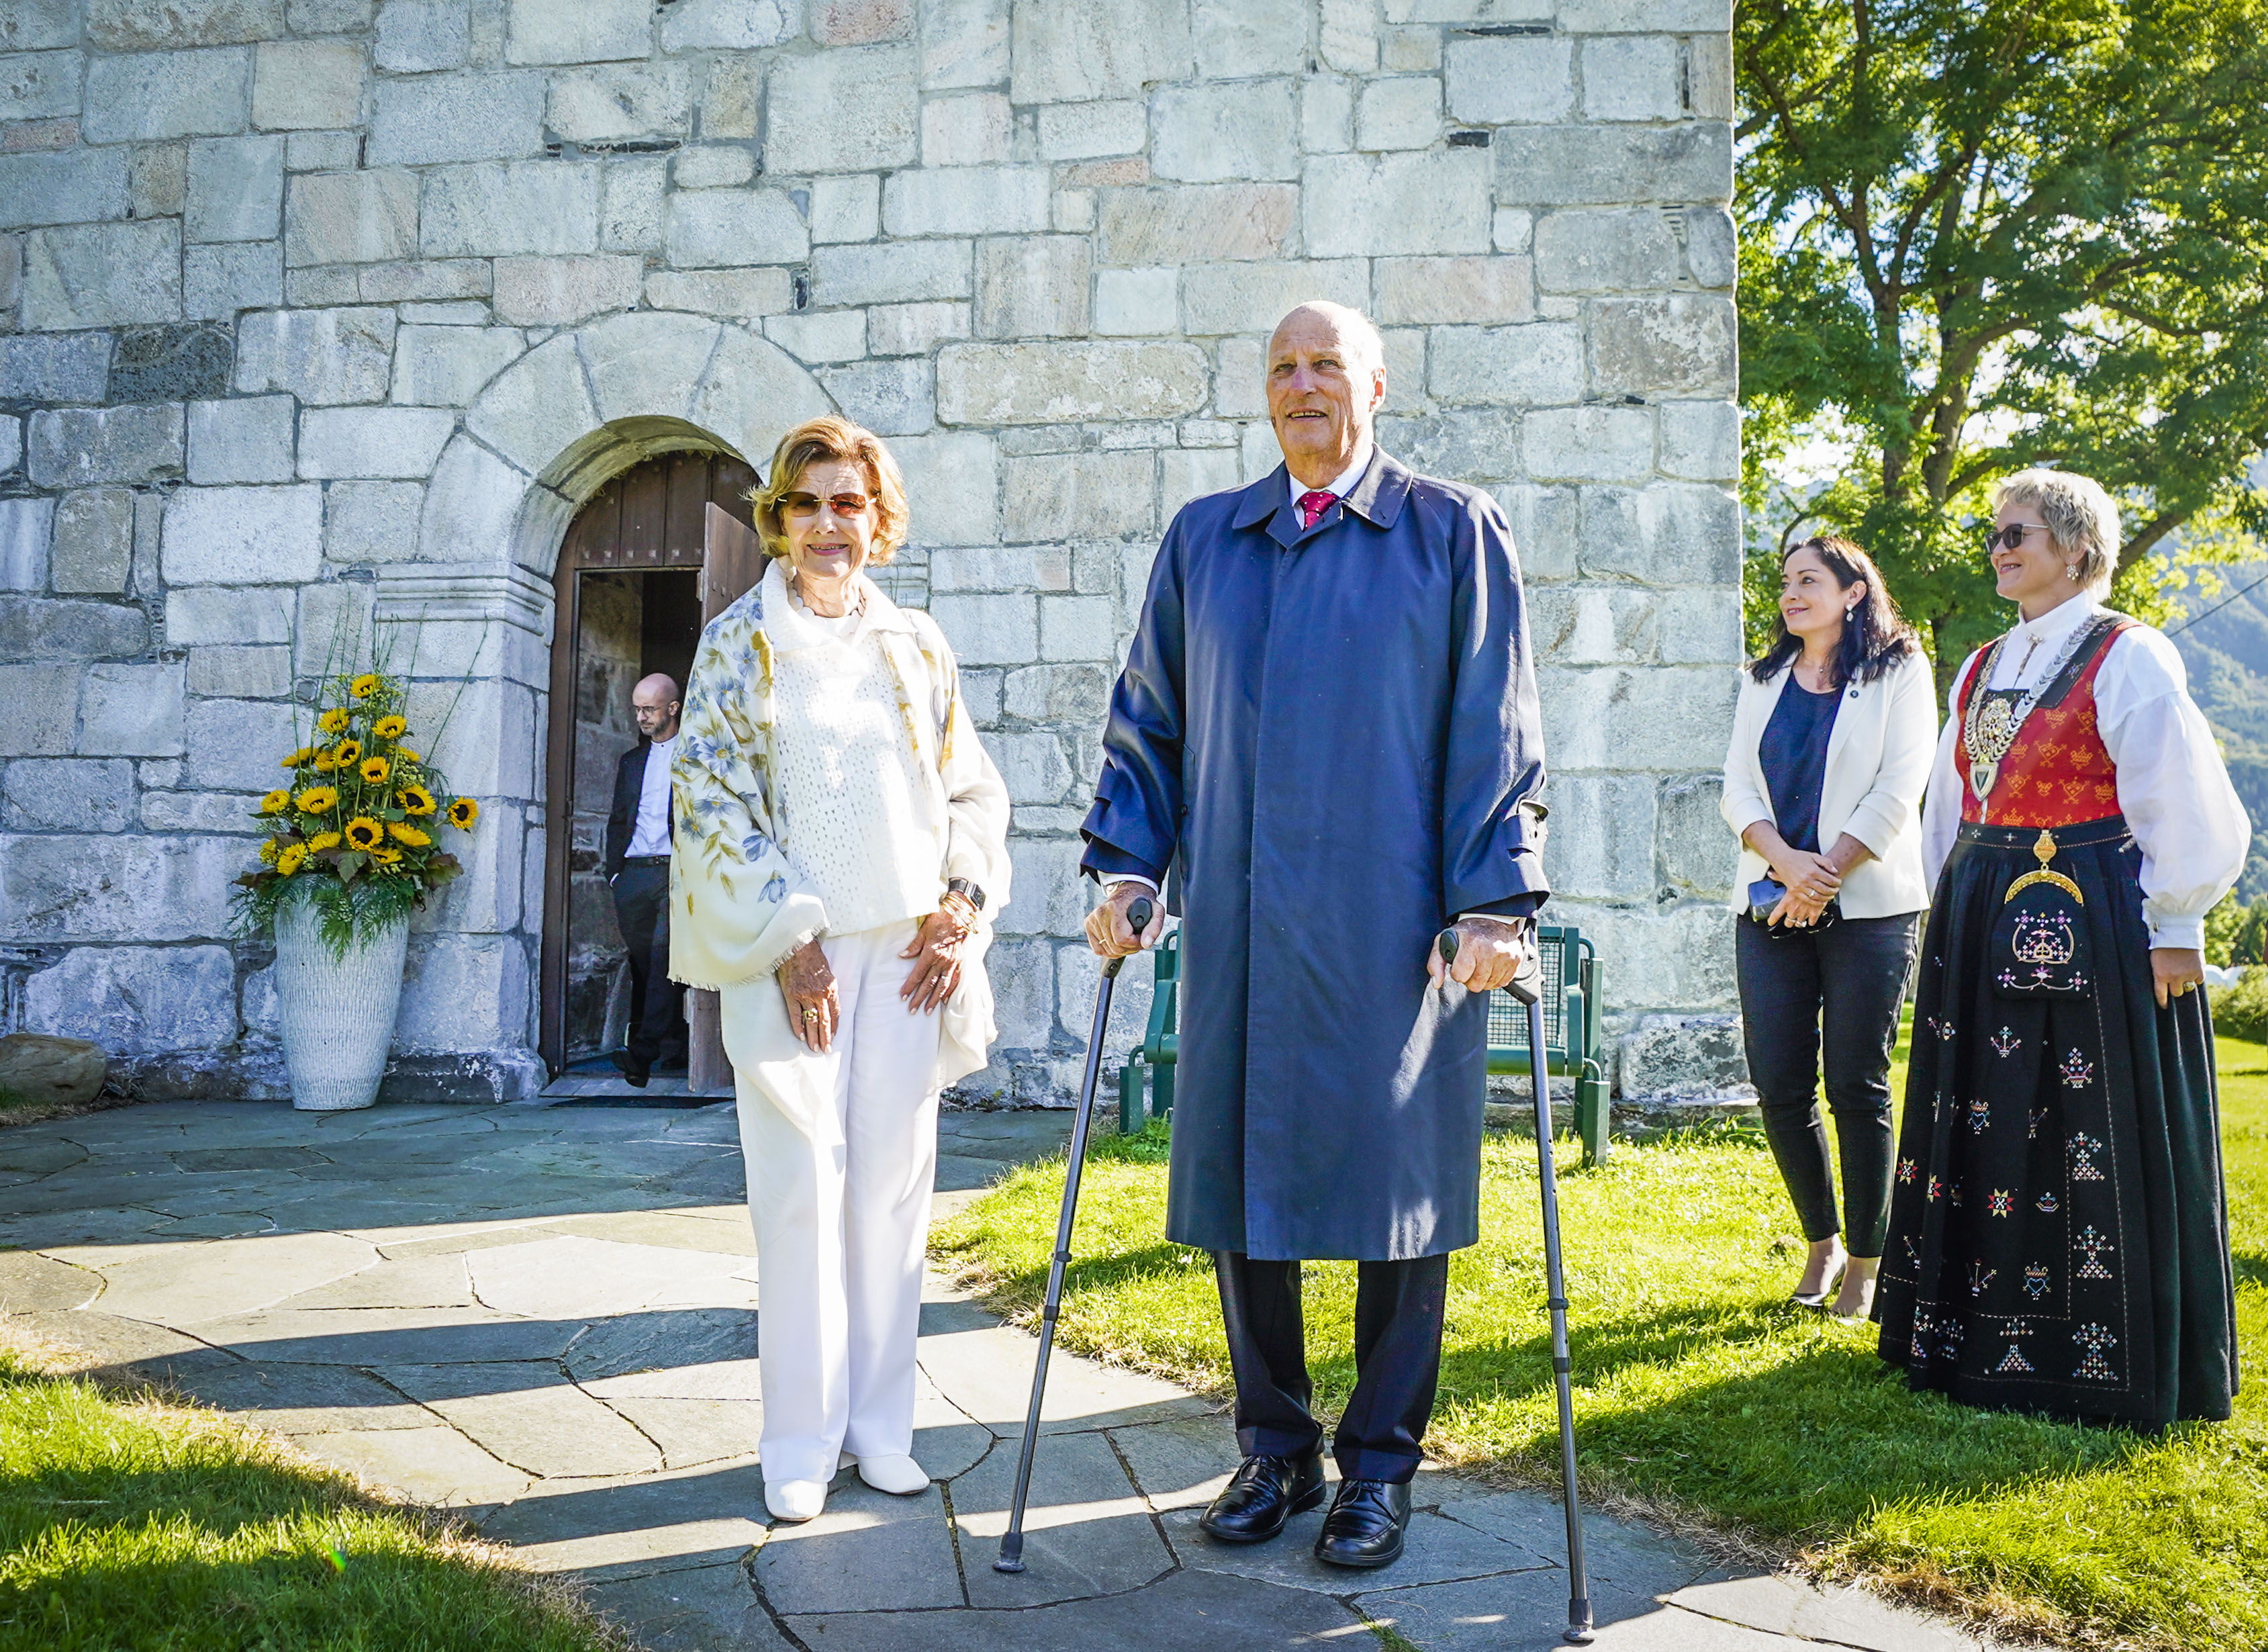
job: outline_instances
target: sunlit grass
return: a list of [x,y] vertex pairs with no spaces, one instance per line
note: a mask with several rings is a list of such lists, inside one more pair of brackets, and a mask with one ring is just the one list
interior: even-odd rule
[[[1583,1473],[1594,1488],[1690,1515],[1805,1556],[1825,1573],[1867,1573],[2058,1636],[2181,1648],[2268,1646],[2268,1401],[2249,1388],[2231,1424],[2183,1427],[2157,1437],[1975,1410],[1907,1390],[1903,1375],[1875,1357],[1874,1328],[1847,1328],[1786,1304],[1802,1253],[1789,1202],[1760,1135],[1729,1131],[1617,1146],[1608,1166],[1560,1176]],[[1533,1140],[1493,1134],[1484,1151],[1483,1243],[1454,1257],[1440,1400],[1428,1446],[1447,1462],[1535,1484],[1550,1484],[1557,1457]],[[1063,1344],[1226,1392],[1226,1353],[1207,1257],[1163,1243],[1166,1143],[1158,1128],[1145,1137],[1098,1141],[1086,1180],[1060,1335]],[[2240,1342],[2249,1361],[2268,1346],[2268,1049],[2227,1039],[2220,1044],[2224,1137],[2237,1270]],[[939,1252],[975,1272],[1002,1306],[1028,1309],[1041,1295],[1062,1186],[1060,1161],[1017,1171],[940,1231]],[[1308,1339],[1320,1405],[1336,1411],[1351,1382],[1352,1265],[1309,1265]]]
[[85,1381],[42,1375],[26,1357],[0,1346],[0,1648],[9,1652],[620,1652],[627,1644],[553,1586],[505,1568],[484,1548],[452,1534],[440,1520],[382,1504],[276,1442],[210,1412],[114,1396]]

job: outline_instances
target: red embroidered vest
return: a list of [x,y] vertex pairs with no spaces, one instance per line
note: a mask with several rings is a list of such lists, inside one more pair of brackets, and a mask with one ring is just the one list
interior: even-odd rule
[[2115,765],[2098,732],[2094,682],[2112,644],[2133,622],[2126,619],[2095,642],[2093,653],[2058,705],[2042,704],[2026,719],[1999,766],[1997,778],[1989,793],[1989,811],[1980,804],[1970,778],[1971,760],[1965,736],[1966,715],[1986,660],[1982,653],[1971,666],[1958,703],[1955,758],[1962,785],[1962,820],[2015,828],[2058,828],[2103,819],[2119,813]]

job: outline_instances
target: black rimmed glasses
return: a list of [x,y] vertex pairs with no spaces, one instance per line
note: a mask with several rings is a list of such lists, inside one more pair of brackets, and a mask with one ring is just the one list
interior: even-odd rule
[[2027,534],[2032,530],[2046,531],[2045,525],[2020,523],[1992,530],[1985,536],[1985,549],[1988,555],[2001,549],[2014,550],[2020,549]]
[[792,520],[809,520],[818,517],[822,505],[830,509],[837,519],[853,518],[864,514],[874,502],[865,496],[856,494],[836,494],[823,499],[814,494],[794,492],[785,496],[780,504],[784,513]]

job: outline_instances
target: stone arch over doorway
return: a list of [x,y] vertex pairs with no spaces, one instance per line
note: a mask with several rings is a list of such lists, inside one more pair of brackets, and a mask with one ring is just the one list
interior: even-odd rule
[[618,314],[556,335],[498,373],[473,402],[434,469],[422,505],[415,555],[379,569],[373,616],[378,624],[420,631],[412,695],[427,726],[447,724],[437,753],[455,785],[482,800],[488,829],[476,836],[464,878],[413,948],[411,976],[435,975],[416,999],[438,1007],[407,1031],[418,1045],[486,1073],[477,1088],[498,1095],[534,1093],[546,1075],[535,1054],[547,837],[545,749],[551,675],[552,571],[575,513],[615,476],[653,455],[688,449],[728,454],[761,467],[786,430],[835,406],[817,380],[784,351],[743,327],[688,314],[641,311]]

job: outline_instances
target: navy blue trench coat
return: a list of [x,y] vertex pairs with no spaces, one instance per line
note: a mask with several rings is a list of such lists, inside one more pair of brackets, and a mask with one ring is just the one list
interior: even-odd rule
[[1530,911],[1545,892],[1537,796],[1544,781],[1539,713],[1514,548],[1501,509],[1480,490],[1417,476],[1380,451],[1345,499],[1302,532],[1284,468],[1252,486],[1194,500],[1174,520],[1154,565],[1137,637],[1112,699],[1096,800],[1084,826],[1089,871],[1172,875],[1168,896],[1182,919],[1183,981],[1167,1236],[1173,1242],[1265,1258],[1405,1259],[1476,1243],[1486,1044],[1483,996],[1427,986],[1426,950],[1443,925],[1465,911]]

